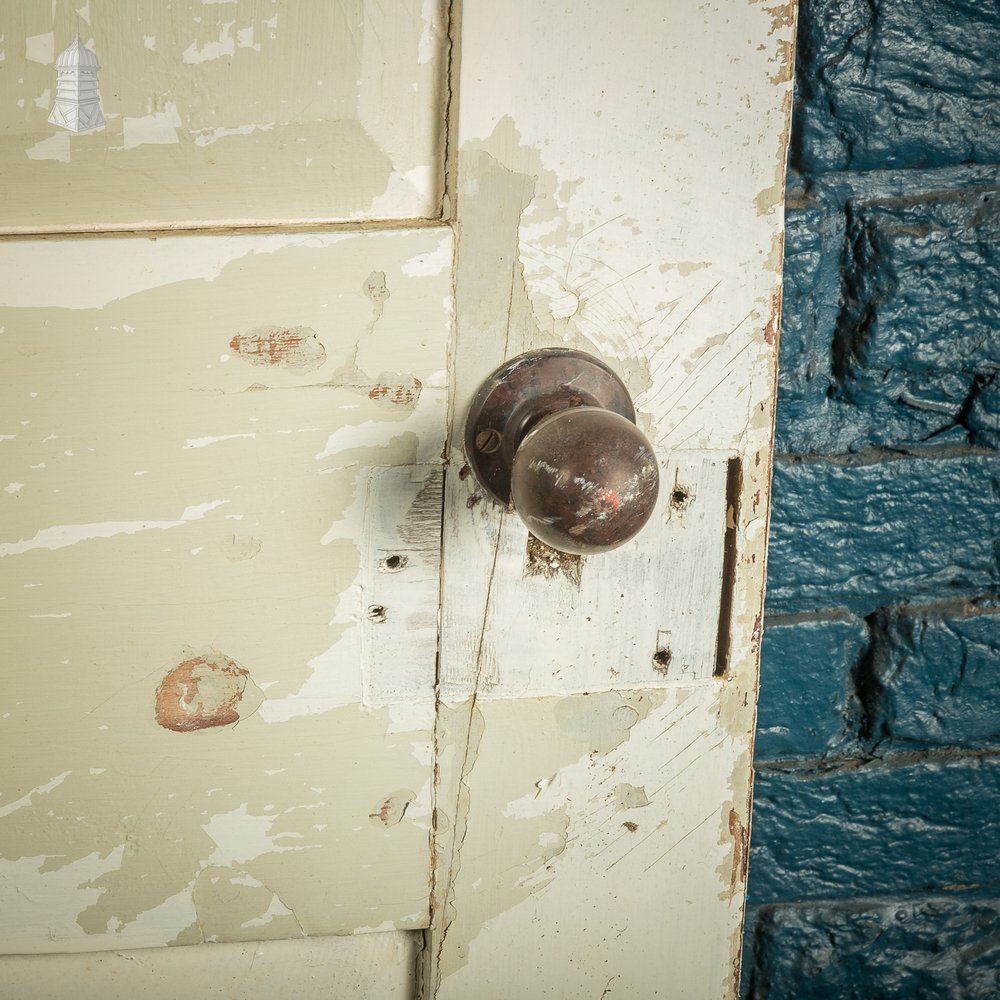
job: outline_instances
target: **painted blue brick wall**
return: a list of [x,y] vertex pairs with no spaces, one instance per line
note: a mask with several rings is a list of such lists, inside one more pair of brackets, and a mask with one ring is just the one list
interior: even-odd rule
[[794,121],[793,164],[800,172],[877,169],[896,166],[918,167],[1000,162],[1000,108],[996,102],[997,54],[1000,50],[1000,24],[994,0],[801,0],[797,54],[800,97]]
[[757,994],[775,1000],[874,1000],[878,998],[905,998],[909,1000],[956,1000],[1000,996],[1000,902],[964,892],[916,899],[885,897],[869,904],[843,905],[805,904],[768,910],[756,924],[759,937],[770,943],[756,972]]
[[800,0],[796,90],[786,214],[785,275],[769,575],[755,759],[757,767],[742,992],[755,1000],[831,998],[994,998],[1000,996],[1000,176],[1000,5],[994,0]]

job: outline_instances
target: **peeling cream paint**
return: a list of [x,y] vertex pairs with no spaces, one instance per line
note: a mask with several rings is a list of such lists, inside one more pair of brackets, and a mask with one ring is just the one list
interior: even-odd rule
[[203,147],[210,145],[226,137],[233,136],[251,135],[255,132],[267,132],[274,128],[275,122],[264,124],[247,124],[230,128],[219,127],[191,131],[195,137],[193,141],[196,146]]
[[420,65],[425,65],[431,61],[439,50],[443,34],[443,28],[440,7],[432,0],[423,0],[420,15],[423,22],[423,28],[419,39],[417,60]]
[[[194,41],[182,52],[183,63],[194,64],[234,55],[237,47],[237,42],[230,33],[236,21],[230,21],[223,24],[219,30],[218,40],[206,42],[200,46]],[[250,36],[252,40],[252,27]]]
[[34,796],[46,794],[56,788],[71,775],[73,771],[65,771],[43,784],[36,787],[16,801],[0,807],[0,818],[32,804]]
[[256,432],[246,432],[244,433],[221,435],[189,439],[185,443],[184,448],[201,448],[221,442],[230,440],[243,439],[247,438],[252,439],[256,438]]
[[394,171],[390,176],[382,193],[373,198],[366,209],[355,213],[354,218],[358,219],[368,217],[398,217],[402,215],[401,206],[413,201],[415,196],[421,201],[427,201],[433,190],[432,186],[436,181],[436,171],[431,164],[415,166],[405,171]]
[[122,121],[124,137],[124,149],[129,150],[142,145],[155,145],[174,144],[180,141],[177,130],[182,124],[176,102],[167,102],[163,110],[154,112],[141,117],[124,117]]
[[240,925],[244,929],[267,925],[271,923],[276,917],[293,916],[295,915],[280,901],[276,895],[272,894],[272,899],[266,911],[262,916],[253,918]]
[[41,140],[25,150],[26,156],[32,160],[53,160],[68,164],[71,160],[71,152],[70,133],[63,131]]
[[243,803],[236,809],[228,813],[215,815],[202,828],[215,845],[215,849],[204,862],[210,866],[228,867],[249,861],[264,854],[309,850],[311,845],[279,844],[277,838],[295,836],[289,833],[271,835],[270,831],[277,818],[273,816],[247,814],[247,803]]
[[209,512],[229,502],[228,500],[217,500],[188,507],[183,510],[178,520],[158,520],[126,522],[109,522],[74,525],[60,525],[38,530],[33,537],[16,542],[0,543],[0,557],[19,554],[41,548],[53,550],[99,538],[109,538],[122,534],[129,535],[148,530],[166,530],[179,527],[202,518]]
[[452,250],[451,241],[443,237],[436,248],[428,254],[412,258],[403,264],[402,269],[403,273],[410,276],[439,275],[452,266]]
[[30,61],[44,65],[52,65],[55,60],[55,41],[53,32],[47,32],[25,38],[25,57]]

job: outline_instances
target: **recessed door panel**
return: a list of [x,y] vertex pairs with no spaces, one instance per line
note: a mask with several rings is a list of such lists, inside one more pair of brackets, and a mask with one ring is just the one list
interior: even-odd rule
[[[440,458],[444,440],[451,238],[447,229],[403,233],[86,241],[5,246],[0,348],[6,393],[0,403],[0,617],[4,636],[0,824],[2,948],[9,952],[84,950],[420,927],[427,924],[434,666],[440,515]],[[416,622],[431,636],[407,649],[405,669],[394,673],[389,650]]]
[[322,221],[439,218],[443,187],[443,85],[445,14],[442,2],[381,4],[367,0],[172,0],[93,0],[89,3],[59,1],[9,5],[0,39],[4,84],[0,98],[0,230],[100,231],[152,227],[313,223]]

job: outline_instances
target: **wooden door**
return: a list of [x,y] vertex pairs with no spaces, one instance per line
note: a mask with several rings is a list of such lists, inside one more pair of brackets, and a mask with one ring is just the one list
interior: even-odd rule
[[[23,196],[4,203],[6,231],[37,238],[5,242],[5,416],[4,612],[18,652],[7,659],[9,751],[0,845],[24,919],[10,920],[7,952],[106,952],[4,959],[14,982],[72,989],[172,991],[179,982],[269,996],[279,982],[316,994],[462,996],[724,996],[736,989],[749,818],[750,752],[763,579],[793,19],[790,4],[546,5],[373,5],[189,4],[193,39],[150,4],[157,30],[121,29],[121,4],[87,5],[102,88],[141,35],[159,89],[146,116],[101,103],[120,139],[10,132],[4,142]],[[661,504],[642,536],[611,556],[567,559],[531,543],[517,517],[486,500],[465,467],[460,427],[478,381],[503,360],[529,348],[570,344],[603,358],[625,377],[661,463]],[[337,86],[281,69],[317,37],[343,39],[360,96],[335,130]],[[188,82],[188,106],[163,94],[192,65],[234,107],[236,86],[270,114],[282,85],[296,107],[288,122],[228,118]],[[24,75],[51,69],[73,20],[68,8],[52,16],[52,63],[38,24],[22,26]],[[216,225],[278,228],[279,232],[207,235]],[[219,944],[131,953],[122,949],[201,940]],[[91,233],[86,239],[40,239],[51,230]],[[24,167],[41,142],[45,175]],[[111,186],[100,156],[124,172]]]

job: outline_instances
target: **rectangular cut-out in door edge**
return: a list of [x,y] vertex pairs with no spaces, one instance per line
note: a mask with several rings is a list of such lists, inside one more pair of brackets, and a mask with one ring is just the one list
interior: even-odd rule
[[[475,690],[479,699],[502,699],[709,683],[716,672],[726,564],[732,454],[715,452],[671,452],[660,457],[660,494],[653,516],[637,537],[616,551],[583,558],[573,572],[538,573],[532,570],[528,531],[514,514],[475,499],[475,483],[449,476],[447,489],[469,491],[469,501],[448,508],[465,510],[478,521],[474,534],[484,551],[482,564],[494,567],[489,581],[462,581],[461,586],[475,591],[475,598],[445,600],[446,626],[462,633],[463,657],[444,657],[441,667],[441,691],[444,701],[459,701]],[[445,524],[446,543],[458,526]],[[518,622],[514,630],[501,623]]]
[[433,715],[437,647],[443,481],[443,469],[438,464],[374,468],[368,479],[362,595],[362,656],[365,705],[425,704]]

